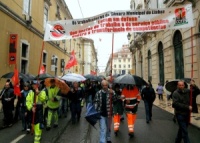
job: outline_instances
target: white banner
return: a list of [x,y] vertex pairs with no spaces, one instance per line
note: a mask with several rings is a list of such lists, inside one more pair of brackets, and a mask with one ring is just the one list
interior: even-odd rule
[[81,19],[76,19],[56,21],[48,21],[46,27],[45,32],[44,41],[59,40],[75,38],[79,37],[83,37],[87,35],[99,33],[110,33],[115,32],[113,33],[126,32],[144,32],[157,31],[169,29],[176,29],[193,27],[193,20],[192,5],[189,4],[176,7],[172,7],[164,9],[151,9],[132,11],[134,10],[124,11],[111,11],[103,13],[99,15],[87,18]]

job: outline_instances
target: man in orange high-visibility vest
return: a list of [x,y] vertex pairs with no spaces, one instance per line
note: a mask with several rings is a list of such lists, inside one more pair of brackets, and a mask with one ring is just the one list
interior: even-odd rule
[[132,85],[127,85],[122,91],[122,95],[121,95],[125,100],[125,108],[127,119],[129,134],[130,137],[133,137],[134,135],[134,126],[136,118],[136,114],[139,102],[140,102],[141,98],[139,89],[136,86]]

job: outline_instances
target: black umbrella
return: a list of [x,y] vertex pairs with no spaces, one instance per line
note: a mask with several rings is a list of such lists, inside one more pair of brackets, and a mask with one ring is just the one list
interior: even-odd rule
[[146,85],[147,84],[145,80],[140,77],[135,75],[125,74],[126,75],[122,75],[114,79],[114,83],[123,84],[130,84],[139,86]]
[[94,127],[94,126],[101,117],[100,118],[100,113],[98,113],[95,109],[94,105],[93,105],[90,103],[88,103],[87,106],[87,110],[85,118],[90,124]]
[[40,79],[38,80],[43,80],[47,78],[53,78],[55,77],[47,73],[43,73],[45,74],[40,74],[34,78],[36,79],[34,80]]
[[88,75],[84,75],[85,78],[90,80],[93,81],[98,81],[98,80],[97,76],[90,74],[86,74]]
[[184,80],[186,83],[190,84],[191,78],[184,78],[180,80]]
[[31,80],[33,80],[37,77],[34,75],[30,74],[26,74],[26,76]]
[[[1,78],[11,79],[13,77],[14,73],[15,72],[11,72],[7,73],[1,76]],[[28,78],[30,77],[28,77],[24,74],[19,72],[19,78],[24,80],[25,81],[31,80]]]
[[[170,92],[174,92],[177,88],[177,85],[180,80],[174,80],[167,82],[165,85],[165,89]],[[186,88],[188,88],[188,84],[185,82],[184,81],[185,87]]]
[[140,86],[147,85],[147,82],[142,78],[138,76],[134,75],[133,76],[133,77],[135,81],[137,86]]

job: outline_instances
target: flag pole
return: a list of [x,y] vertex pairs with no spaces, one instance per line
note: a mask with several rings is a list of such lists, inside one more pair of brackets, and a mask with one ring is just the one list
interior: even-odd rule
[[[193,46],[193,27],[191,27],[191,80],[193,79],[194,69],[193,71],[194,64],[193,66],[194,62],[193,55],[194,55]],[[190,84],[190,106],[192,106],[192,87]],[[191,123],[191,112],[190,110],[189,119],[189,123]]]
[[[111,60],[111,69],[110,78],[111,86],[113,84],[112,69],[113,71],[112,67],[113,63],[113,56],[114,42],[114,31],[112,34],[112,47]],[[110,92],[110,116],[108,120],[109,120],[109,125],[108,123],[109,127],[109,131],[111,131],[112,116],[112,95]],[[111,88],[113,87],[109,87]]]
[[[39,79],[40,69],[42,61],[42,56],[44,48],[44,42],[43,40],[42,47],[40,55],[40,58],[38,70],[37,83],[38,83],[37,86],[39,86]],[[35,133],[34,132],[34,128],[35,116],[35,112],[33,112],[32,121],[32,123],[31,134]],[[33,107],[36,108],[36,97],[34,92],[34,102]]]

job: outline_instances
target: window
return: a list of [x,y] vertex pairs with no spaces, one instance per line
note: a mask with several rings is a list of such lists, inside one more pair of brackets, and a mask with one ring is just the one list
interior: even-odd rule
[[126,68],[126,65],[125,65],[122,67]]
[[42,63],[45,69],[46,72],[47,62],[47,55],[46,51],[43,51]]
[[119,59],[119,62],[121,62],[121,59]]
[[126,62],[126,59],[123,59],[124,62]]
[[54,71],[55,72],[55,76],[57,76],[57,69],[58,61],[58,57],[55,55],[53,55],[51,59],[51,71]]
[[21,52],[20,63],[20,67],[21,73],[25,73],[24,74],[28,73],[28,69],[29,59],[29,43],[27,41],[23,40],[21,43]]
[[121,64],[120,63],[119,68],[121,68]]
[[130,64],[129,63],[128,68],[130,68]]
[[128,57],[128,62],[130,62],[130,59]]
[[30,13],[31,9],[30,11],[31,5],[31,0],[24,0],[23,3],[23,13],[27,15],[28,15],[32,14]]
[[43,22],[44,26],[43,24],[44,28],[45,29],[47,21],[48,21],[48,8],[49,7],[45,6],[44,11],[44,24]]
[[116,68],[116,64],[115,63],[114,68]]

